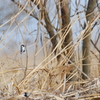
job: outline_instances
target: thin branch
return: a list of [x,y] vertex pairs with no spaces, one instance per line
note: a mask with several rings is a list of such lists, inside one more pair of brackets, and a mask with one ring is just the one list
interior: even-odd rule
[[[24,10],[22,11],[24,11],[29,14],[30,12],[27,10],[23,8],[23,6],[22,5],[18,3],[13,0],[12,0],[16,5],[22,9]],[[39,20],[39,18],[32,14],[29,15],[33,17],[37,20]],[[45,27],[46,27],[42,21],[41,24]]]
[[91,42],[97,51],[100,53],[100,51],[92,40],[91,41]]
[[90,52],[93,54],[99,61],[99,59],[96,54],[92,51]]
[[98,36],[98,37],[95,43],[96,46],[100,38],[100,32]]

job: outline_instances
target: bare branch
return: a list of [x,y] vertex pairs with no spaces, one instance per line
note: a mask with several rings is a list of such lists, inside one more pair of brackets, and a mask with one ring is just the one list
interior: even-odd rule
[[91,40],[91,42],[97,51],[100,53],[100,50],[96,47],[95,43]]

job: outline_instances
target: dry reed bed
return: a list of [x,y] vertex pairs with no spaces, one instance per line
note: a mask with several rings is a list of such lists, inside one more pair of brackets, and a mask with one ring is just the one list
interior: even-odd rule
[[[67,56],[63,56],[63,52],[64,52],[68,49],[67,46],[64,48],[59,52],[53,57],[50,56],[54,53],[54,49],[47,58],[42,61],[44,62],[42,62],[30,71],[30,68],[27,67],[27,70],[29,70],[27,73],[26,77],[23,79],[18,83],[17,84],[16,79],[11,79],[11,84],[6,84],[2,90],[1,88],[0,95],[0,99],[3,100],[90,100],[93,98],[100,98],[100,77],[92,79],[87,76],[87,80],[83,80],[82,78],[82,74],[86,75],[85,74],[80,68],[82,65],[81,66],[77,66],[79,62],[75,64],[75,63],[70,64],[65,64],[67,62],[69,61],[71,62],[68,58],[69,57],[73,54],[73,46],[76,48],[78,47],[80,41],[82,41],[82,36],[78,36],[80,37],[80,39],[75,45],[72,46],[69,42],[69,47],[71,50],[71,51]],[[5,74],[9,72],[10,74],[13,73],[17,73],[22,71],[16,68],[13,70],[11,69],[7,71],[1,73],[1,74]],[[59,64],[55,64],[55,60],[59,54],[60,55],[61,55],[60,63]],[[56,50],[56,48],[61,46],[63,39],[66,36],[63,36],[62,39],[55,48]],[[77,77],[77,81],[73,81],[70,79]],[[82,35],[85,33],[83,32],[81,33],[84,33],[80,35]],[[76,69],[74,70],[72,72],[72,69]],[[37,52],[37,53],[41,51],[42,49],[41,50]],[[63,63],[65,65],[63,67]],[[85,28],[88,29],[89,27]],[[37,55],[36,53],[35,57]],[[20,75],[22,75],[21,72]],[[67,31],[69,31],[68,29]],[[51,57],[51,59],[49,58]],[[53,66],[52,64],[53,62]],[[44,63],[45,62],[47,63]]]
[[[66,29],[65,33],[59,38],[61,38],[58,43],[56,47],[54,49],[48,56],[48,57],[44,59],[41,63],[37,65],[37,67],[30,69],[27,65],[27,70],[30,70],[26,73],[28,74],[18,83],[17,84],[16,79],[11,79],[11,84],[7,84],[1,89],[0,90],[0,99],[3,100],[90,100],[94,98],[100,98],[100,77],[92,79],[87,76],[87,80],[83,80],[82,78],[82,74],[86,74],[79,68],[83,65],[78,63],[80,62],[78,61],[74,63],[72,62],[67,58],[70,58],[78,47],[79,47],[80,42],[85,38],[88,37],[84,34],[86,34],[88,30],[90,30],[93,25],[98,18],[99,18],[100,14],[99,14],[93,19],[92,23],[87,23],[87,27],[72,41],[78,41],[74,44],[72,46],[70,42],[65,48],[61,49],[61,48],[64,39],[71,29],[74,24],[75,23],[80,19],[76,18],[70,22],[68,26],[65,27]],[[10,70],[3,72],[0,73],[1,75],[5,74],[9,72],[11,74],[20,72],[20,76],[21,76],[23,72],[21,73],[22,70],[20,70],[16,68],[15,70],[10,69]],[[61,58],[59,64],[55,64],[55,60],[60,54],[61,56]],[[43,46],[35,55],[36,56],[50,41],[49,39]],[[65,56],[62,54],[67,51],[68,48],[70,48],[70,52]],[[55,50],[57,50],[57,54],[53,57],[51,57],[54,53]],[[77,77],[77,81],[72,81],[73,77],[74,78]],[[60,33],[63,29],[59,32],[54,35],[58,35]],[[69,64],[66,62],[70,61],[73,64]],[[91,30],[93,31],[89,33],[91,34],[94,30]],[[31,12],[27,14],[30,15],[31,13]],[[23,10],[25,9],[23,8],[22,8]],[[4,26],[6,24],[5,22]],[[51,63],[52,61],[53,65]],[[65,64],[64,66],[62,65]],[[74,69],[73,71],[71,70]]]
[[[24,84],[22,85],[17,85],[17,83],[15,82],[11,83],[13,84],[8,85],[3,89],[0,92],[0,96],[1,100],[35,100],[91,100],[93,98],[99,98],[100,96],[100,77],[96,78],[92,80],[86,79],[88,80],[82,80],[81,75],[79,76],[77,73],[77,71],[70,72],[74,66],[72,65],[66,65],[64,66],[49,68],[50,69],[46,68],[40,69],[36,71],[33,73],[33,77],[29,80],[28,80],[21,84]],[[73,75],[78,75],[78,81],[71,81],[70,79],[75,76]],[[26,96],[25,94],[26,92]]]

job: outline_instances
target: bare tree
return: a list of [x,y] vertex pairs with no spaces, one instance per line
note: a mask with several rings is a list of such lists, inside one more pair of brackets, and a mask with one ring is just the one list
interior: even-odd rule
[[[61,16],[62,16],[62,19],[61,20],[62,20],[62,28],[65,28],[63,29],[62,34],[66,34],[66,26],[68,26],[70,22],[70,1],[69,0],[60,0],[60,5],[61,5]],[[66,36],[62,45],[63,48],[66,47],[69,43],[71,43],[71,46],[73,44],[73,39],[72,39],[72,30],[70,30]],[[67,49],[67,54],[70,52],[72,53],[69,47],[69,49]],[[71,57],[71,60],[74,61],[74,56],[73,57]],[[71,43],[72,42],[72,43]],[[65,54],[66,55],[66,54]],[[69,63],[70,63],[70,62]]]
[[[51,17],[49,14],[48,7],[47,9],[48,2],[51,2],[48,0],[37,1],[35,0],[31,0],[31,3],[34,5],[36,5],[39,12],[41,16],[38,16],[38,13],[37,16],[33,13],[34,14],[30,13],[30,16],[34,17],[36,20],[40,21],[41,25],[43,25],[45,28],[50,38],[53,48],[54,49],[58,44],[60,39],[63,38],[61,42],[61,48],[58,50],[57,55],[61,49],[62,51],[62,49],[66,48],[67,49],[63,50],[63,55],[68,57],[65,58],[69,58],[62,64],[65,64],[66,62],[70,63],[70,61],[68,61],[68,59],[72,61],[72,62],[76,62],[75,61],[73,53],[74,50],[73,45],[73,34],[71,29],[71,25],[70,22],[71,22],[70,18],[70,14],[71,10],[70,9],[70,5],[71,1],[69,0],[59,0],[55,1],[56,3],[55,2],[56,8],[56,15],[55,13],[53,18],[54,20],[57,15],[58,19],[58,22],[56,22],[59,27],[59,28],[56,27],[52,24]],[[90,51],[90,45],[91,33],[90,33],[92,29],[92,27],[90,26],[91,28],[86,30],[84,33],[83,37],[85,37],[85,39],[83,41],[83,46],[82,48],[83,60],[82,64],[83,72],[89,76],[90,76],[90,57],[89,59]],[[94,13],[93,13],[95,6],[97,2],[94,0],[89,0],[86,12],[86,19],[89,25],[91,24],[93,20],[92,20],[94,17]],[[60,62],[62,58],[61,59],[61,54],[59,54],[57,58],[58,62]],[[13,2],[19,6],[19,4],[21,8],[23,8],[23,6],[21,6],[22,5],[18,3],[14,0],[12,0]],[[59,31],[57,30],[60,30],[60,34],[58,35],[61,35],[61,38],[59,39],[57,34],[55,34]],[[23,10],[27,13],[29,13],[27,9],[25,9]],[[56,49],[59,49],[59,47],[58,45],[58,48],[55,49],[55,55],[56,53]],[[86,78],[83,74],[83,79],[87,79]],[[86,28],[85,26],[84,29]],[[86,9],[85,7],[84,9]],[[60,20],[60,24],[59,22]],[[78,10],[78,7],[77,8]]]
[[[58,0],[57,2],[58,4],[56,5],[57,7],[56,11],[57,10],[58,19],[59,19],[61,23],[57,23],[62,25],[58,25],[60,26],[60,29],[62,29],[62,33],[60,34],[61,36],[65,34],[66,34],[66,37],[65,37],[61,47],[62,48],[66,47],[71,41],[72,43],[71,42],[70,46],[73,44],[72,33],[71,29],[68,34],[66,31],[66,27],[69,25],[70,21],[70,1],[68,0]],[[51,39],[51,42],[53,46],[53,50],[55,48],[58,42],[57,39],[57,35],[55,35],[54,30],[54,25],[53,27],[51,20],[50,22],[49,12],[47,12],[47,7],[46,9],[47,1],[49,0],[45,0],[41,2],[40,0],[40,4],[37,6],[38,8],[41,12],[42,17],[40,18],[43,18],[46,25],[45,27]],[[66,54],[65,52],[62,54],[67,55],[68,53],[71,54],[72,51],[69,49],[68,48]],[[57,58],[58,62],[60,61],[60,56],[59,54]],[[73,61],[74,61],[74,56],[72,56],[70,60]],[[35,4],[36,5],[37,5],[37,1],[34,2]],[[33,2],[34,1],[35,0],[31,1]],[[59,17],[60,15],[60,19]],[[70,57],[70,55],[68,56]],[[59,13],[60,12],[62,13]],[[55,52],[56,54],[56,51]]]
[[[90,42],[91,36],[90,31],[91,33],[91,27],[89,31],[88,29],[88,33],[87,31],[85,35],[83,36],[85,37],[86,35],[86,37],[83,41],[83,63],[82,61],[83,67],[83,72],[87,74],[89,77],[90,75],[90,68],[91,70],[90,61],[90,56],[89,58],[90,52]],[[96,4],[96,0],[91,0],[93,1],[89,0],[86,13],[86,18],[87,22],[91,23],[94,17],[94,13],[93,12]],[[87,79],[86,78],[83,74],[83,79]]]

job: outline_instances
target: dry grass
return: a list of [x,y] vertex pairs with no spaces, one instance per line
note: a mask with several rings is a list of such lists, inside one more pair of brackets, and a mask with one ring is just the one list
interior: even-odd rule
[[[50,56],[51,52],[48,56],[49,56],[51,57],[42,58],[43,60],[44,61],[40,62],[39,63],[34,69],[31,65],[31,61],[27,68],[27,73],[26,77],[24,77],[24,73],[25,67],[21,66],[20,63],[22,63],[17,61],[19,60],[12,60],[7,58],[8,60],[5,59],[6,57],[3,58],[1,66],[1,70],[0,75],[1,79],[0,90],[0,99],[3,100],[68,100],[90,100],[94,98],[99,98],[100,96],[99,91],[100,93],[100,77],[95,78],[91,76],[89,79],[85,80],[82,79],[81,75],[84,74],[80,69],[81,68],[81,64],[79,64],[79,62],[75,64],[76,63],[71,64],[67,64],[63,66],[63,62],[64,63],[69,59],[66,57],[62,56],[61,61],[61,63],[57,64],[56,56]],[[70,79],[77,77],[77,81],[73,81]],[[94,58],[93,54],[91,58],[94,59]],[[30,61],[31,59],[31,57],[27,57],[29,58]],[[74,67],[75,70],[71,71]],[[97,65],[97,62],[96,64],[92,63],[92,64]],[[25,92],[26,94],[27,97],[25,97]],[[6,68],[8,67],[6,66],[12,66],[10,67]],[[63,51],[65,50],[64,48]],[[25,62],[25,59],[24,60]]]
[[[39,69],[32,74],[31,79],[28,79],[23,82],[23,80],[18,84],[14,77],[12,80],[9,84],[5,83],[5,85],[1,90],[0,94],[0,98],[3,100],[37,100],[64,100],[65,98],[71,100],[76,100],[74,99],[82,100],[83,97],[86,100],[90,100],[91,98],[95,98],[100,97],[100,93],[99,95],[100,89],[100,81],[99,77],[91,80],[92,79],[83,81],[80,76],[77,77],[81,78],[77,81],[70,81],[70,79],[74,76],[72,75],[77,75],[76,72],[76,71],[72,73],[70,72],[74,66],[70,65],[65,65],[67,66],[63,66],[57,67],[58,66],[51,68],[45,68]],[[28,97],[24,97],[25,93],[27,93]],[[12,71],[8,73],[16,73]],[[5,73],[7,73],[6,71]],[[6,77],[5,79],[7,79]],[[17,71],[18,73],[18,70]]]
[[[99,18],[100,14],[99,14],[93,19],[92,23],[87,23],[87,27],[74,38],[73,41],[76,41],[72,46],[70,42],[65,48],[61,48],[64,41],[64,39],[68,33],[72,28],[73,25],[77,22],[78,22],[79,18],[75,18],[70,22],[68,26],[64,27],[66,28],[66,32],[61,36],[60,35],[61,30],[54,35],[59,35],[60,38],[58,43],[56,47],[52,50],[51,43],[51,39],[44,39],[45,42],[41,48],[40,49],[37,41],[36,41],[26,46],[27,52],[20,54],[20,52],[18,48],[14,50],[14,46],[12,42],[12,46],[7,46],[13,41],[10,41],[14,38],[12,36],[9,40],[11,34],[13,34],[13,30],[14,32],[17,27],[20,31],[19,25],[23,23],[27,18],[30,14],[33,18],[34,16],[31,15],[35,8],[31,10],[33,11],[28,12],[25,10],[25,6],[23,7],[19,5],[20,11],[16,15],[0,26],[1,28],[11,21],[13,18],[13,20],[23,11],[24,11],[28,14],[21,22],[16,25],[6,39],[5,37],[3,41],[5,41],[8,37],[9,41],[9,42],[1,48],[0,47],[0,52],[1,56],[0,61],[1,65],[0,66],[0,100],[94,100],[97,98],[99,100],[100,96],[100,78],[98,70],[98,65],[100,65],[100,61],[99,64],[97,58],[96,60],[96,55],[98,58],[99,54],[95,49],[95,57],[93,54],[89,55],[90,58],[92,63],[90,64],[91,68],[90,76],[91,77],[87,76],[87,80],[83,80],[82,78],[82,74],[86,75],[82,70],[82,60],[86,58],[82,58],[82,52],[79,46],[84,38],[87,38],[83,36],[91,27],[96,21]],[[72,63],[69,58],[74,54],[75,54],[75,62],[73,62]],[[31,54],[30,49],[31,47],[35,48],[34,53],[32,52]],[[70,47],[70,52],[65,55],[64,54]],[[10,53],[8,52],[5,53],[5,48],[9,49]],[[87,36],[91,34],[95,31],[95,29],[89,33]],[[61,57],[57,63],[57,56],[59,56]],[[72,64],[67,64],[69,60]],[[7,34],[8,30],[9,32],[10,26],[6,32]],[[54,55],[55,50],[57,50],[56,54]],[[24,30],[27,30],[26,26]],[[10,25],[12,26],[13,21]],[[40,1],[36,3],[38,4]],[[17,33],[13,35],[15,36]],[[23,39],[24,35],[22,35]],[[43,25],[42,21],[41,24]],[[75,78],[75,80],[72,79]]]

